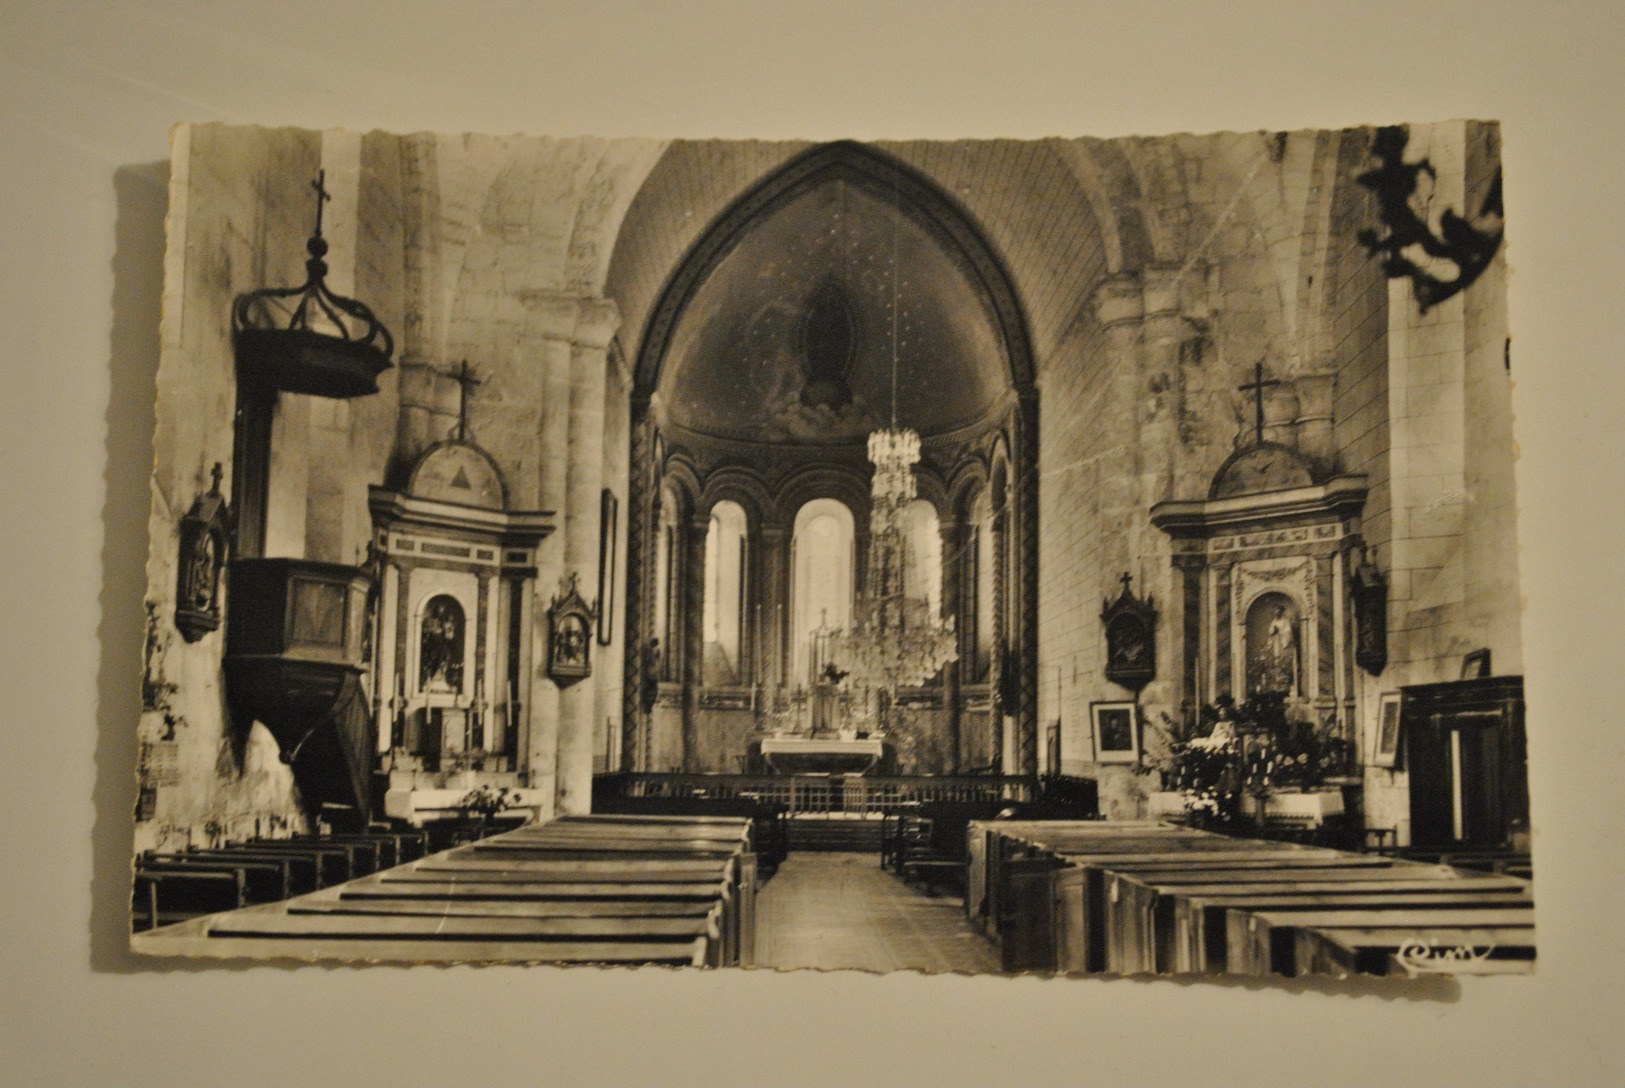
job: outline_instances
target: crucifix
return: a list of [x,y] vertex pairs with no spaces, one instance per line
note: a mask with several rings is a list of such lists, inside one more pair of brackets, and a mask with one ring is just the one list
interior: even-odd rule
[[1263,440],[1264,417],[1263,396],[1265,389],[1286,383],[1273,379],[1267,380],[1263,378],[1263,362],[1255,364],[1253,382],[1243,383],[1238,389],[1245,392],[1253,391],[1255,402],[1255,443],[1261,444]]
[[469,400],[473,389],[482,384],[482,380],[476,377],[465,358],[460,369],[450,375],[460,385],[459,421],[457,425],[456,437],[458,441],[468,441],[468,422]]
[[318,178],[309,185],[317,195],[316,208],[316,215],[314,235],[319,238],[322,233],[323,204],[331,199],[331,194],[325,190],[325,169],[318,171]]

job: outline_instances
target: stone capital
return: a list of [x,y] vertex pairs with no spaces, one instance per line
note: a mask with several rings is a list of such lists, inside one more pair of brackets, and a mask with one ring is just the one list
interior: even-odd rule
[[573,335],[575,345],[579,348],[601,351],[607,350],[621,323],[621,316],[615,300],[599,297],[579,299],[576,324]]
[[1143,306],[1146,317],[1169,317],[1181,315],[1182,310],[1181,293],[1183,266],[1171,264],[1153,264],[1146,267],[1142,273],[1143,295]]
[[1098,323],[1105,328],[1141,320],[1144,315],[1144,294],[1139,277],[1132,273],[1122,273],[1106,277],[1096,288],[1090,299]]

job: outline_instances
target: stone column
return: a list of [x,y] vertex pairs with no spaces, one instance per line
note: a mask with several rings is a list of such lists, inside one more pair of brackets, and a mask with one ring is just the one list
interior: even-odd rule
[[1019,670],[1017,714],[1019,774],[1037,775],[1039,758],[1038,585],[1037,577],[1039,537],[1038,410],[1036,390],[1023,390],[1016,426],[1014,492],[1015,504],[1015,546],[1012,553],[1015,563],[1016,627],[1012,641]]
[[[577,321],[570,352],[568,404],[568,474],[562,524],[565,578],[578,577],[583,596],[595,595],[598,579],[605,423],[604,406],[609,362],[607,348],[620,320],[616,306],[610,300],[592,299],[578,303]],[[559,814],[578,814],[590,811],[597,701],[604,671],[616,666],[606,655],[593,655],[594,676],[562,688],[559,698],[558,764],[556,790]]]
[[694,515],[684,528],[682,546],[681,583],[680,588],[682,645],[681,650],[682,680],[682,748],[684,773],[695,773],[698,766],[699,691],[703,683],[705,550],[709,524],[708,518]]
[[764,689],[763,698],[771,701],[773,691],[782,684],[787,670],[785,659],[787,650],[783,618],[788,613],[789,567],[789,530],[780,524],[764,524],[760,532],[761,546],[758,580],[761,609],[758,677]]
[[966,656],[966,634],[963,621],[964,565],[961,554],[963,527],[952,517],[944,516],[939,519],[939,531],[941,542],[941,585],[942,619],[954,619],[957,657],[943,667],[942,674],[943,705],[951,755],[949,773],[958,773],[961,766],[962,747],[959,690],[962,666]]
[[1144,407],[1139,427],[1143,450],[1139,470],[1140,497],[1143,508],[1174,496],[1172,491],[1178,432],[1180,365],[1179,349],[1189,330],[1181,312],[1179,266],[1152,265],[1143,272],[1142,375],[1137,399]]
[[554,595],[560,593],[565,571],[564,528],[568,518],[567,495],[569,456],[569,398],[572,346],[577,300],[563,295],[537,293],[527,297],[527,341],[533,344],[534,365],[542,374],[537,508],[556,512],[557,529],[538,549],[535,599],[531,609],[530,698],[526,713],[528,732],[524,764],[543,803],[543,819],[555,815],[560,712],[559,689],[547,673],[547,658],[550,644],[549,605]]
[[[1110,470],[1101,473],[1099,508],[1104,512],[1123,512],[1141,509],[1138,483],[1141,471],[1142,355],[1143,342],[1142,331],[1145,301],[1139,278],[1131,273],[1107,277],[1095,291],[1092,301],[1097,321],[1105,334],[1107,379],[1110,385],[1105,403],[1123,406],[1099,422],[1110,432],[1110,445],[1122,453]],[[1119,571],[1131,568],[1132,545],[1126,534],[1107,534],[1103,537],[1101,582],[1108,585]]]
[[628,494],[624,518],[627,524],[624,593],[625,607],[625,641],[623,652],[622,738],[620,771],[629,772],[646,769],[646,745],[643,740],[650,728],[643,704],[648,685],[658,684],[658,677],[652,675],[647,650],[650,639],[658,635],[653,629],[652,591],[655,580],[651,575],[658,527],[653,516],[654,490],[651,486],[652,430],[647,397],[636,397],[631,406]]

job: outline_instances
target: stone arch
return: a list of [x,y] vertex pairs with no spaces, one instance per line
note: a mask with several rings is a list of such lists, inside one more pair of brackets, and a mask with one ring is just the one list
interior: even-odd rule
[[646,327],[635,369],[635,388],[646,396],[657,388],[664,361],[680,318],[697,289],[740,241],[750,226],[808,190],[833,179],[840,179],[892,203],[934,237],[974,283],[992,314],[1009,361],[1011,383],[1019,389],[1031,388],[1036,371],[1027,317],[1015,284],[1004,262],[963,207],[927,177],[878,149],[849,140],[816,147],[794,158],[733,201],[699,237],[665,283]]

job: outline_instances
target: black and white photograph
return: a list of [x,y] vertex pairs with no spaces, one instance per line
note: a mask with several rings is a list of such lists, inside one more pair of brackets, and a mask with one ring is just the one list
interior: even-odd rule
[[1624,7],[1578,3],[1237,0],[460,0],[9,0],[0,6],[0,326],[9,332],[0,458],[4,584],[0,1085],[1625,1084],[1620,1002],[1625,643],[1618,285],[1625,273]]
[[1468,120],[1337,129],[1100,139],[765,142],[414,134],[184,124],[173,133],[155,452],[131,947],[155,956],[1294,978],[1533,972],[1536,961],[1505,259],[1508,225],[1496,122]]

